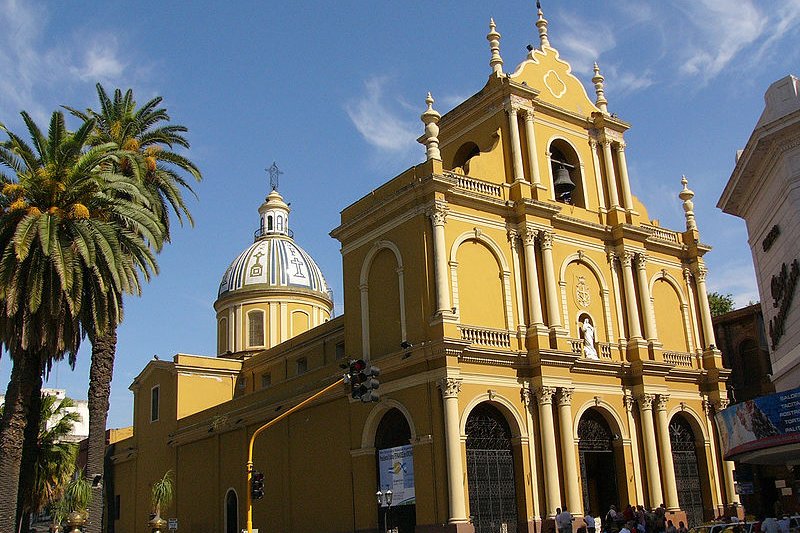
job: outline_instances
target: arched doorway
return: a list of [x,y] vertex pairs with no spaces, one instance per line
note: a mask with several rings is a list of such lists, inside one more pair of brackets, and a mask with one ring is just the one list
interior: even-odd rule
[[603,513],[612,505],[619,505],[619,500],[613,444],[614,436],[607,422],[601,413],[595,409],[589,409],[582,415],[578,425],[580,471],[581,475],[584,507],[595,513]]
[[704,518],[704,509],[700,473],[698,465],[695,440],[695,436],[690,424],[683,416],[677,415],[672,418],[669,427],[670,441],[674,466],[680,508],[687,513],[688,528],[702,523]]
[[378,507],[378,530],[397,528],[400,533],[414,533],[416,523],[413,469],[413,452],[410,444],[411,432],[408,422],[400,410],[393,408],[384,414],[378,426],[375,439],[377,480],[376,485],[380,491],[392,490],[393,494],[391,506],[382,505]]
[[225,533],[239,533],[238,520],[238,498],[236,493],[233,489],[229,489],[226,494],[225,501]]
[[513,532],[517,531],[517,514],[514,463],[511,441],[511,431],[505,418],[498,409],[488,403],[481,403],[472,410],[466,422],[466,450],[470,513],[476,533],[488,533]]

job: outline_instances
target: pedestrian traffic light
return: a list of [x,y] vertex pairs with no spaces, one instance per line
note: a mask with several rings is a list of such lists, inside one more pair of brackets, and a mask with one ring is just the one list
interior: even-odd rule
[[254,500],[261,500],[264,496],[264,473],[254,470],[253,470],[251,474],[251,495]]
[[380,400],[376,391],[380,384],[377,378],[380,374],[379,368],[369,365],[363,360],[351,360],[349,367],[348,379],[351,386],[351,395],[353,399],[358,399],[366,403]]

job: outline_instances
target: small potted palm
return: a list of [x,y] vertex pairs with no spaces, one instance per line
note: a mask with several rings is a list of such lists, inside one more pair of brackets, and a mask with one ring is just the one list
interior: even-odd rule
[[92,497],[91,483],[84,477],[81,471],[79,475],[69,482],[66,487],[64,493],[66,520],[71,533],[80,533],[82,527],[86,522],[88,518],[88,514],[87,510]]
[[151,499],[154,515],[149,524],[153,533],[159,533],[167,527],[167,521],[160,516],[161,511],[170,505],[174,496],[174,482],[172,474],[172,470],[168,470],[162,478],[154,483],[151,490]]
[[68,503],[65,497],[63,495],[62,498],[51,504],[50,507],[51,523],[49,527],[50,533],[61,533],[62,529],[62,525],[66,519],[68,514]]

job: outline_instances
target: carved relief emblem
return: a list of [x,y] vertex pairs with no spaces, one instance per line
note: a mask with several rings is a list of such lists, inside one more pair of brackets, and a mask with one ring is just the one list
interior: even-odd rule
[[582,307],[587,308],[591,302],[590,291],[584,276],[578,276],[576,281],[575,290],[575,294],[576,302]]
[[544,77],[544,81],[545,85],[554,97],[559,98],[566,92],[566,85],[560,78],[556,72],[551,69]]

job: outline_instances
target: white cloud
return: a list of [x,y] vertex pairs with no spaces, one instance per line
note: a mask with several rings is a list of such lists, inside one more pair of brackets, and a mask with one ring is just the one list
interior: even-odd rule
[[621,71],[615,66],[611,66],[608,70],[608,74],[605,75],[607,80],[605,84],[607,94],[616,95],[620,95],[629,94],[649,87],[655,83],[652,72],[648,70],[640,74],[636,74],[629,72]]
[[728,0],[698,0],[684,5],[687,20],[696,30],[688,34],[684,42],[676,41],[676,48],[684,52],[678,55],[684,58],[679,70],[684,75],[701,77],[706,81],[717,76],[738,54],[760,38],[767,27],[768,15],[762,12],[749,0],[736,1]]
[[[2,119],[8,123],[17,120],[17,112],[25,109],[39,122],[48,121],[50,112],[62,104],[78,104],[70,97],[76,88],[86,95],[93,95],[93,85],[97,82],[119,82],[124,76],[129,74],[126,61],[120,56],[117,35],[99,28],[92,28],[93,38],[87,40],[85,30],[78,31],[72,36],[58,34],[46,5],[35,1],[11,0],[0,0],[0,73],[0,107],[3,111]],[[147,70],[137,69],[136,75]]]
[[123,73],[126,66],[118,56],[117,45],[117,39],[112,37],[95,40],[85,52],[83,64],[73,70],[82,80],[93,83],[100,81],[108,81],[118,79]]
[[593,75],[593,65],[603,53],[613,49],[616,45],[614,34],[610,25],[596,21],[586,20],[574,14],[564,14],[563,23],[566,28],[562,35],[558,36],[557,48],[561,51],[563,50],[562,56],[568,58],[574,72],[584,75]]
[[394,105],[387,101],[385,86],[388,80],[384,77],[373,77],[365,82],[365,94],[359,98],[348,103],[345,107],[346,112],[358,131],[367,142],[381,150],[396,153],[408,151],[416,145],[416,139],[421,132],[421,128],[416,122],[406,118],[398,112],[397,107],[406,107],[397,99]]

